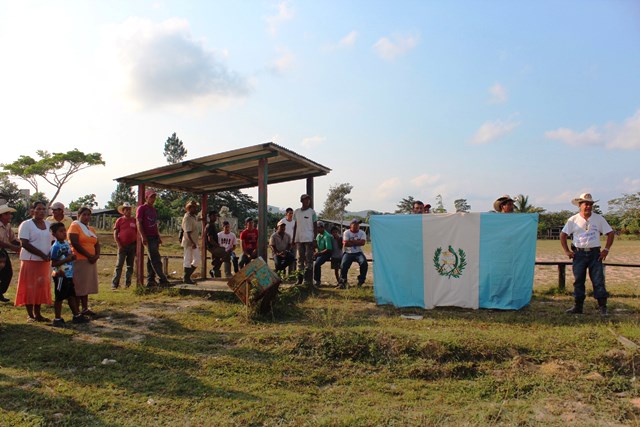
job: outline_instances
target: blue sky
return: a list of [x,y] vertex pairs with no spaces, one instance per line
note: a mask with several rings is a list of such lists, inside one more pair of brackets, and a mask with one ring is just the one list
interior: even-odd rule
[[[74,149],[102,153],[107,165],[83,171],[64,188],[59,199],[66,203],[85,194],[95,193],[101,206],[108,201],[117,177],[166,164],[162,153],[164,142],[174,131],[183,140],[191,158],[272,141],[333,169],[329,175],[315,180],[316,204],[320,211],[330,185],[348,182],[354,186],[349,210],[393,211],[403,197],[411,196],[432,204],[439,193],[450,212],[455,199],[466,198],[473,211],[488,211],[498,195],[526,193],[533,204],[550,210],[573,209],[569,200],[583,192],[591,192],[606,211],[606,200],[640,190],[640,2],[633,0],[528,1],[141,1],[0,1],[0,83],[4,163],[40,149],[58,151]],[[305,181],[270,186],[269,204],[281,207],[297,206]]]

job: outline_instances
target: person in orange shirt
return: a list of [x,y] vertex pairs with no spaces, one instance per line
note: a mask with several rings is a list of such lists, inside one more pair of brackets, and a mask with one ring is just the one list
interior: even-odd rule
[[97,262],[100,256],[100,246],[95,229],[89,225],[91,216],[91,209],[85,206],[79,209],[78,214],[78,220],[74,221],[68,230],[69,240],[76,258],[74,262],[73,279],[77,299],[81,306],[82,310],[81,314],[88,316],[95,316],[95,314],[88,306],[88,294],[98,294],[98,277]]

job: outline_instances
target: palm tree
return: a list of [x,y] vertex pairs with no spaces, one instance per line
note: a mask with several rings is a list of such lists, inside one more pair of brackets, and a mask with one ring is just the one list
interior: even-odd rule
[[529,204],[529,196],[527,195],[520,194],[515,197],[514,205],[514,209],[516,212],[525,213],[530,211],[532,207],[533,206]]

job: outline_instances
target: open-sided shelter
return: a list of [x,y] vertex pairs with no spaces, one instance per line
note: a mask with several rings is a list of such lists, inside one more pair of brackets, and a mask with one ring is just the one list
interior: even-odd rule
[[[276,144],[270,142],[189,160],[136,173],[115,179],[118,182],[138,187],[138,205],[143,204],[146,187],[196,193],[201,195],[201,201],[203,229],[206,224],[207,195],[221,191],[258,187],[258,219],[259,241],[258,254],[266,260],[268,243],[267,228],[267,184],[285,182],[302,179],[306,179],[306,193],[310,195],[313,207],[314,194],[313,177],[328,175],[331,169]],[[137,256],[138,284],[142,284],[144,273],[144,251],[141,241],[138,240]],[[206,250],[205,237],[203,234],[201,248],[203,253],[201,271],[206,273]],[[292,200],[298,200],[299,194],[292,195]]]

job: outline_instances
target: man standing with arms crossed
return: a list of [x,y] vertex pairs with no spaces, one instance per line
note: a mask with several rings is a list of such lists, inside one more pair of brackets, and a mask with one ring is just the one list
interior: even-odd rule
[[314,249],[314,245],[316,233],[317,214],[311,207],[311,197],[304,193],[300,198],[302,206],[295,210],[293,218],[295,221],[293,243],[297,247],[298,261],[298,277],[297,284],[300,285],[303,281],[308,287],[312,287],[312,272]]
[[[574,288],[575,305],[565,312],[572,314],[582,314],[585,297],[585,285],[587,270],[592,281],[594,296],[597,300],[600,314],[604,316],[608,315],[607,306],[607,300],[608,294],[605,287],[605,280],[602,262],[606,259],[614,240],[614,231],[602,216],[592,212],[594,201],[590,193],[584,193],[572,200],[572,204],[580,208],[580,212],[569,218],[560,235],[560,241],[566,255],[573,260]],[[608,236],[604,247],[601,251],[600,234]],[[567,239],[568,235],[573,235],[571,251],[567,244]]]
[[136,212],[137,228],[142,242],[147,248],[148,255],[147,266],[148,277],[147,280],[147,286],[152,286],[157,285],[155,280],[156,274],[160,280],[160,285],[165,286],[169,284],[166,276],[163,271],[161,256],[159,252],[159,247],[162,243],[158,229],[157,218],[157,212],[154,206],[157,196],[155,191],[148,189],[145,193],[145,204],[138,207]]

